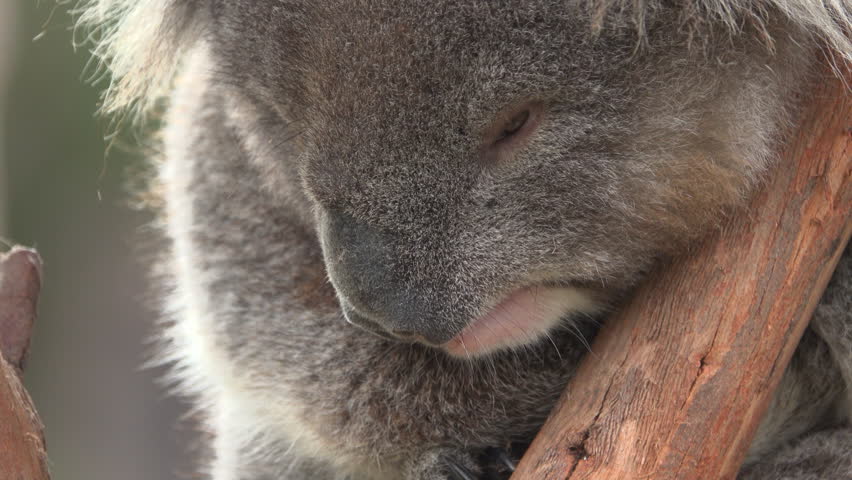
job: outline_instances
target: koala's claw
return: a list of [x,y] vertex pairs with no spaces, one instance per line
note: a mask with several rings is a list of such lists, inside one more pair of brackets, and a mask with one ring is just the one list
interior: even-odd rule
[[493,447],[469,451],[451,448],[441,448],[430,450],[412,458],[407,465],[403,476],[404,480],[508,480],[516,468],[517,463],[526,449],[527,444],[511,443],[502,448],[498,447]]
[[451,473],[451,480],[477,480],[472,472],[465,467],[451,462],[447,465]]
[[515,462],[510,458],[508,453],[506,450],[500,449],[497,453],[497,458],[509,471],[514,472],[516,468]]
[[518,462],[528,446],[528,444],[514,443],[502,448],[489,448],[484,450],[479,458],[479,464],[483,467],[484,479],[493,480],[507,480],[515,470]]

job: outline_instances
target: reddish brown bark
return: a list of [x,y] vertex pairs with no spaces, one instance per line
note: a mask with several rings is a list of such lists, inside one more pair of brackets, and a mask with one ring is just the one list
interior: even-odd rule
[[662,268],[604,328],[587,357],[512,478],[516,480],[550,479],[631,480],[701,480],[734,478],[780,378],[852,232],[850,209],[852,202],[852,102],[840,81],[824,79],[807,101],[799,127],[784,154],[782,162],[763,192],[719,235],[688,256],[676,260]]
[[49,480],[42,424],[26,391],[22,386],[20,376],[28,349],[36,311],[36,302],[40,288],[41,260],[34,251],[16,247],[7,254],[0,256],[0,354],[0,433],[0,480]]

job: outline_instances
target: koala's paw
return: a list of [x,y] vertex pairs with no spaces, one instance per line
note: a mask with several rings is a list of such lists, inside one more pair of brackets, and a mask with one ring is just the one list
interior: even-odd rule
[[489,448],[474,452],[470,452],[449,448],[442,448],[428,451],[407,464],[405,480],[508,480],[515,468],[520,456],[510,448]]

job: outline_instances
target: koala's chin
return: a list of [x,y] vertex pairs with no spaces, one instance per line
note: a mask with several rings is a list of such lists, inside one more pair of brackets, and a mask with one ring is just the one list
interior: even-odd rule
[[599,306],[589,293],[577,287],[557,287],[536,286],[518,289],[506,296],[487,313],[474,319],[460,332],[449,341],[439,347],[454,357],[468,358],[482,356],[499,351],[521,347],[541,341],[548,336],[550,332],[571,321],[570,316],[576,313],[591,314],[599,312]]
[[363,315],[348,302],[344,296],[340,295],[342,309],[347,322],[386,339],[420,343],[443,351],[454,357],[465,359],[473,359],[506,350],[521,348],[547,339],[551,332],[565,326],[569,326],[575,314],[595,315],[601,311],[600,304],[588,290],[570,286],[547,286],[540,285],[515,289],[480,315],[471,320],[448,340],[437,340],[426,332],[391,330]]

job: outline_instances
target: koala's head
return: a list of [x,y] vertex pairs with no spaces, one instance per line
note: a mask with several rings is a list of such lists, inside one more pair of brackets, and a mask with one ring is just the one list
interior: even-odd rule
[[[767,140],[779,115],[777,75],[766,71],[771,55],[758,43],[735,38],[736,47],[694,53],[686,45],[686,35],[670,31],[675,14],[663,12],[647,24],[646,47],[638,52],[636,29],[617,25],[594,35],[585,9],[569,2],[524,2],[519,6],[492,2],[340,2],[254,2],[250,5],[223,4],[211,43],[224,64],[222,75],[240,87],[234,108],[267,112],[257,123],[235,116],[257,146],[294,134],[288,154],[255,151],[270,172],[282,164],[282,183],[270,183],[272,189],[298,188],[310,199],[327,270],[348,321],[382,335],[439,346],[458,356],[481,354],[536,341],[574,312],[591,313],[634,282],[654,260],[718,221],[724,209],[738,202],[762,166]],[[757,89],[766,98],[748,104],[741,88]]]
[[[348,320],[381,335],[438,346],[458,356],[481,354],[535,342],[574,312],[593,312],[634,283],[655,259],[706,233],[726,209],[739,204],[763,169],[777,125],[784,117],[782,99],[797,81],[795,41],[777,40],[774,55],[749,33],[703,24],[700,36],[683,21],[683,12],[661,7],[640,14],[588,9],[593,2],[320,1],[262,0],[247,2],[210,1],[203,30],[233,121],[253,159],[268,172],[267,184],[286,203],[310,206],[330,279]],[[769,18],[760,26],[769,34],[780,25]],[[185,2],[197,11],[206,1]]]

